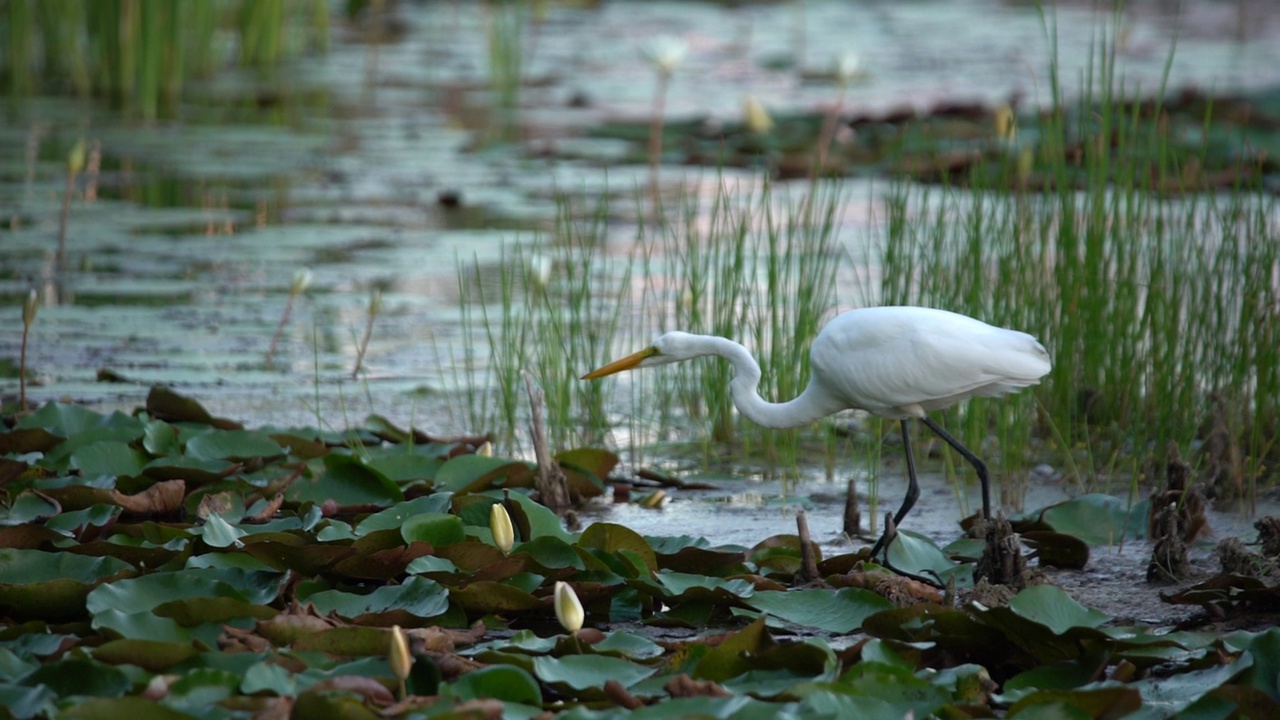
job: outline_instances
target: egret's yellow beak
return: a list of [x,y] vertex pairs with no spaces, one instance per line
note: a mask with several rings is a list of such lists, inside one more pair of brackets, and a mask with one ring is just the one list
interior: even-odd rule
[[596,369],[581,377],[584,381],[596,379],[634,368],[646,359],[658,354],[657,348],[652,346],[645,349]]

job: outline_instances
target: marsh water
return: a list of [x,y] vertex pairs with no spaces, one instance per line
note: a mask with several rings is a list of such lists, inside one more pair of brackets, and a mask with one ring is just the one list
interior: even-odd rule
[[[218,414],[252,424],[351,426],[373,413],[441,435],[488,431],[467,425],[462,385],[489,382],[489,347],[473,343],[465,366],[458,267],[495,265],[512,244],[533,244],[553,230],[558,194],[589,202],[605,193],[613,197],[606,242],[628,248],[640,219],[634,200],[649,176],[643,163],[621,163],[623,143],[589,136],[587,130],[613,120],[647,121],[657,76],[640,51],[656,35],[675,35],[689,48],[665,99],[667,119],[738,120],[747,94],[774,110],[820,110],[833,101],[834,84],[819,80],[843,54],[857,53],[861,71],[843,101],[852,113],[922,112],[945,102],[997,105],[1020,98],[1024,109],[1049,103],[1048,63],[1056,48],[1063,78],[1086,78],[1095,47],[1116,27],[1090,3],[1061,3],[1048,18],[1031,3],[938,0],[908,3],[817,2],[756,4],[611,2],[592,7],[556,3],[525,26],[515,141],[484,143],[494,112],[486,45],[493,12],[482,3],[399,3],[391,26],[376,35],[359,22],[337,23],[330,52],[266,74],[232,73],[191,91],[172,118],[144,125],[94,102],[44,98],[12,103],[0,131],[0,206],[4,211],[0,297],[12,318],[0,338],[0,357],[17,358],[19,305],[31,287],[44,302],[27,350],[34,401],[66,399],[104,409],[131,410],[154,384],[172,385]],[[1280,19],[1254,2],[1133,3],[1119,19],[1119,70],[1133,92],[1156,92],[1167,69],[1169,88],[1239,93],[1280,84]],[[799,488],[771,481],[683,498],[679,494],[658,514],[628,506],[594,510],[646,532],[686,533],[745,544],[792,529],[794,508],[806,507],[824,542],[836,542],[846,470],[832,482],[815,466]],[[840,271],[841,287],[866,287],[876,273],[873,250],[883,237],[882,179],[872,173],[844,180],[836,238],[848,256]],[[68,151],[80,137],[102,153],[99,171],[79,177],[67,224],[68,267],[59,273],[55,257]],[[949,486],[935,476],[914,525],[949,536],[960,505]],[[663,168],[664,183],[707,189],[718,176],[747,187],[759,185],[760,171]],[[294,307],[272,366],[263,362],[297,270],[309,267],[314,281]],[[372,290],[381,291],[382,306],[360,374],[351,376]],[[1070,491],[1049,480],[1040,484],[1029,505]],[[883,501],[897,505],[897,483],[886,483]],[[16,377],[0,385],[7,401],[17,393]],[[841,308],[867,300],[843,294]],[[776,192],[803,191],[782,182]]]

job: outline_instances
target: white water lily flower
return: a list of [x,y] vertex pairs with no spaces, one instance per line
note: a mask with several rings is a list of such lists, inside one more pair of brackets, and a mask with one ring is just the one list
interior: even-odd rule
[[39,306],[39,302],[38,295],[35,289],[31,289],[24,304],[22,317],[24,325],[29,326],[33,325],[36,319]]
[[400,626],[394,624],[391,630],[391,640],[388,655],[389,665],[396,677],[402,681],[408,678],[414,660],[410,651],[406,635]]
[[293,278],[290,291],[292,295],[298,295],[305,291],[311,283],[312,279],[312,272],[307,268],[301,268],[295,274]]
[[846,52],[839,57],[836,63],[835,74],[838,82],[842,85],[846,85],[854,79],[859,73],[861,69],[861,60],[859,54],[852,52]]
[[764,106],[754,95],[748,95],[744,102],[745,123],[749,130],[758,134],[766,134],[773,129],[774,123]]
[[402,701],[408,696],[407,681],[410,674],[414,660],[410,650],[406,635],[400,626],[394,624],[391,631],[390,647],[388,653],[388,665],[399,681],[399,697]]
[[1017,140],[1017,118],[1012,108],[1006,104],[1001,104],[994,112],[993,122],[994,126],[994,131],[997,138],[1011,144]]
[[490,520],[490,528],[496,545],[504,554],[508,554],[514,545],[514,529],[509,514],[502,503],[498,502],[491,505]]
[[582,628],[585,617],[585,612],[581,603],[574,590],[569,584],[562,581],[556,581],[554,588],[554,606],[557,619],[565,630],[572,634],[576,634]]
[[683,61],[688,49],[687,44],[678,38],[666,35],[655,37],[641,49],[641,54],[659,70],[663,75],[671,75]]

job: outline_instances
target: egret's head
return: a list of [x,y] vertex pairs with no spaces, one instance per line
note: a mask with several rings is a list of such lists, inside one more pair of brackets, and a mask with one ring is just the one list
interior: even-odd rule
[[592,380],[635,368],[654,366],[682,361],[710,353],[703,342],[697,342],[703,337],[684,332],[674,331],[665,334],[656,339],[651,346],[592,371],[583,376],[583,380]]

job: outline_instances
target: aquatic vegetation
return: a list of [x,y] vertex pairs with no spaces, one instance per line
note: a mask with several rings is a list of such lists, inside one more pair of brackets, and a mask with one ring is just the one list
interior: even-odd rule
[[[0,698],[13,717],[134,715],[183,717],[257,712],[417,717],[485,708],[510,716],[684,717],[692,713],[750,712],[755,717],[873,714],[883,717],[985,715],[1038,717],[1059,705],[1099,720],[1155,707],[1163,714],[1219,712],[1245,703],[1264,717],[1280,712],[1273,668],[1280,660],[1280,634],[1274,628],[1225,634],[1123,625],[1049,585],[1030,586],[1001,605],[891,602],[893,579],[851,552],[818,559],[821,586],[797,587],[800,552],[796,536],[767,537],[754,547],[715,546],[695,537],[647,537],[607,521],[570,533],[555,514],[528,498],[532,469],[522,461],[473,455],[471,440],[426,437],[375,421],[343,435],[305,427],[245,429],[159,387],[135,413],[103,415],[74,405],[49,404],[0,428],[6,494],[0,504]],[[1085,551],[1145,527],[1117,499],[1087,495],[1025,519],[1022,533],[1071,537]],[[1175,595],[1179,602],[1205,603],[1242,618],[1274,596],[1248,579],[1225,576]],[[896,564],[926,563],[952,573],[961,592],[968,586],[965,541],[946,551],[910,535],[890,550]],[[488,521],[504,504],[523,541],[505,555],[493,542]],[[587,480],[582,461],[563,455],[560,461]]]
[[16,0],[6,3],[3,32],[9,41],[0,62],[0,71],[11,97],[20,98],[49,92],[101,97],[131,114],[150,120],[171,113],[180,101],[184,87],[195,78],[208,77],[221,67],[226,31],[233,31],[238,44],[238,60],[245,67],[270,67],[309,48],[325,49],[328,35],[328,4],[322,0],[299,2],[258,2],[251,0],[213,0],[177,3],[130,0]]

